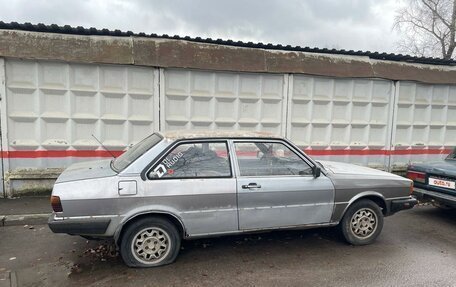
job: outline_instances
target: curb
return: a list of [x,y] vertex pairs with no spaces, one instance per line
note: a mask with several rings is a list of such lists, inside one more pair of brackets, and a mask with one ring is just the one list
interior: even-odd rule
[[46,213],[42,214],[35,214],[13,215],[0,215],[0,226],[14,226],[21,225],[46,224],[48,221],[49,216],[50,218],[51,213]]

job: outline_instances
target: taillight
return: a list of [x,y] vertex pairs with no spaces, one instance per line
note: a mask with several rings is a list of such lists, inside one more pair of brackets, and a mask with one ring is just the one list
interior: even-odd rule
[[411,171],[407,171],[406,177],[414,181],[418,182],[425,183],[425,178],[426,174],[421,172]]
[[54,212],[62,212],[63,210],[60,199],[58,196],[51,196],[51,205]]

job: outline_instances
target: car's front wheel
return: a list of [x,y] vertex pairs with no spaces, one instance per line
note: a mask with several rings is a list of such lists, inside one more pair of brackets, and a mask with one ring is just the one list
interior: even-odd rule
[[378,236],[380,234],[383,227],[383,214],[381,209],[374,201],[363,199],[352,204],[347,210],[340,223],[340,227],[342,234],[347,242],[353,245],[366,245],[372,243]]
[[129,225],[123,234],[120,246],[120,253],[125,264],[131,267],[154,267],[172,263],[177,256],[180,249],[180,245],[181,239],[178,231],[174,224],[163,218],[159,217],[151,217],[138,220]]

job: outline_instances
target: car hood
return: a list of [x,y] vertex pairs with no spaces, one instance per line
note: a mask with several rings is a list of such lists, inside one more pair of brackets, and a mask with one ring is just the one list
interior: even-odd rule
[[105,177],[113,176],[118,174],[111,169],[110,165],[111,159],[103,160],[92,161],[77,163],[71,165],[63,171],[63,172],[58,178],[56,182],[57,183],[89,179]]
[[424,163],[410,164],[409,169],[431,173],[444,175],[451,176],[456,176],[456,160],[442,160],[444,161],[440,161]]
[[397,178],[399,176],[387,172],[375,169],[357,165],[339,162],[325,161],[317,161],[324,166],[325,169],[334,174],[360,175],[365,176],[377,176]]

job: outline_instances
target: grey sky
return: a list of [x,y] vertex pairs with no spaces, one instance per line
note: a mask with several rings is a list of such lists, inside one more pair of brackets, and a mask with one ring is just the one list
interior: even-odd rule
[[24,22],[79,26],[126,30],[140,32],[187,36],[197,36],[257,42],[306,46],[313,47],[395,52],[395,42],[399,36],[391,29],[395,11],[402,4],[401,0],[306,0],[250,0],[232,0],[228,1],[208,0],[165,0],[161,1],[149,0],[86,0],[76,1],[48,0],[0,0],[0,20],[6,22]]

